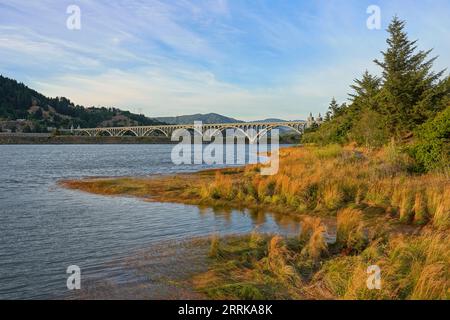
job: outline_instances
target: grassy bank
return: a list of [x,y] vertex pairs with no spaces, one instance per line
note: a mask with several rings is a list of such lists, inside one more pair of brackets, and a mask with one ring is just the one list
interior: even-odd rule
[[349,207],[360,209],[369,216],[393,220],[407,224],[423,225],[430,223],[439,228],[449,227],[448,211],[450,198],[450,188],[448,172],[438,172],[421,175],[410,173],[408,169],[412,165],[411,160],[394,145],[375,151],[369,151],[352,147],[343,147],[335,145],[324,147],[293,147],[280,150],[280,171],[274,176],[260,176],[260,165],[251,165],[241,168],[202,171],[198,173],[173,176],[159,176],[148,178],[122,178],[75,180],[62,182],[66,187],[104,195],[131,195],[155,201],[217,206],[261,208],[281,213],[335,216],[338,210]]
[[[413,173],[414,162],[393,143],[381,149],[367,150],[352,146],[342,147],[337,145],[293,147],[281,150],[279,172],[273,176],[261,176],[259,165],[173,176],[160,176],[149,178],[131,178],[75,180],[62,182],[66,187],[104,195],[130,195],[154,201],[241,208],[260,208],[270,211],[303,216],[302,231],[297,237],[285,238],[254,233],[243,237],[212,238],[208,272],[197,275],[193,281],[195,288],[211,298],[254,299],[260,298],[293,299],[337,298],[352,299],[449,299],[450,241],[448,233],[450,226],[450,182],[447,170],[420,175]],[[367,290],[367,268],[372,265],[380,266],[382,274],[382,290]],[[336,217],[336,231],[328,229],[323,220]],[[327,243],[327,234],[335,233],[336,242]]]
[[[317,219],[307,219],[304,223],[306,230],[297,237],[288,239],[277,236],[263,236],[256,233],[246,236],[213,239],[209,256],[209,270],[194,277],[194,284],[197,289],[213,299],[399,299],[450,299],[449,284],[450,238],[447,232],[437,232],[431,229],[423,230],[416,235],[398,235],[392,236],[375,232],[368,236],[363,234],[362,229],[353,229],[355,221],[348,212],[341,212],[342,217],[338,223],[339,233],[335,244],[327,244],[323,237],[324,225]],[[370,290],[367,286],[368,275],[367,268],[376,264],[381,270],[381,290]],[[357,218],[358,224],[364,225],[361,219]],[[350,232],[343,231],[350,228]]]

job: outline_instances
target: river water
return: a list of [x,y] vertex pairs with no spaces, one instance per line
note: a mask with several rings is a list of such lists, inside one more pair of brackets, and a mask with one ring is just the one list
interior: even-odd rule
[[148,203],[138,199],[122,197],[104,197],[65,189],[58,186],[57,182],[62,179],[102,176],[141,176],[196,171],[212,166],[186,165],[177,166],[172,163],[170,156],[173,145],[13,145],[0,147],[0,299],[43,299],[60,297],[66,293],[67,267],[76,264],[83,270],[83,274],[101,275],[108,262],[131,252],[169,240],[180,240],[209,235],[213,233],[226,234],[246,233],[256,228],[262,232],[286,233],[296,232],[298,224],[274,214],[232,210],[220,211],[177,204]]

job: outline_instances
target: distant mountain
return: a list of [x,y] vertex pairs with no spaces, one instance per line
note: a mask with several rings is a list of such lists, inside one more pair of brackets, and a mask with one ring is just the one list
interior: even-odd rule
[[230,123],[245,122],[232,118],[228,117],[215,113],[210,113],[206,114],[185,115],[174,117],[158,117],[154,119],[165,123],[172,124],[192,124],[196,121],[201,121],[206,124],[219,123]]
[[[140,125],[150,125],[161,124],[161,122],[144,116],[115,108],[95,107],[87,108],[73,103],[68,99],[63,97],[49,98],[19,82],[0,75],[0,122],[6,123],[9,129],[39,132],[46,131],[48,127],[60,128],[79,127],[131,126]],[[17,128],[14,127],[14,120],[18,123]]]
[[280,119],[274,118],[269,118],[267,119],[259,120],[247,121],[249,122],[253,122],[257,123],[264,122],[287,122],[287,120]]
[[261,120],[247,121],[249,122],[253,122],[257,123],[262,122],[287,122],[291,121],[300,122],[305,122],[305,120],[286,120],[275,118],[269,118]]

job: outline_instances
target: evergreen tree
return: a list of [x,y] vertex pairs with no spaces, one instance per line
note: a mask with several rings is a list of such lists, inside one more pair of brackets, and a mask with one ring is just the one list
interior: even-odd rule
[[389,36],[387,40],[388,48],[385,52],[382,52],[383,57],[383,61],[375,60],[375,63],[382,68],[383,86],[381,94],[382,101],[380,111],[385,115],[389,128],[399,133],[410,130],[416,125],[424,122],[431,114],[437,112],[433,109],[434,95],[433,91],[444,71],[436,73],[431,70],[436,57],[429,59],[427,58],[432,50],[424,51],[417,51],[416,41],[410,41],[405,30],[405,23],[395,16],[388,28]]
[[346,111],[348,107],[346,103],[342,103],[339,107],[337,113],[337,115],[341,115]]
[[329,107],[329,111],[327,113],[329,112],[331,116],[332,117],[336,116],[339,112],[340,107],[335,98],[333,97],[330,103]]
[[377,101],[377,95],[379,94],[381,85],[381,78],[371,75],[367,70],[363,73],[362,79],[355,79],[354,84],[350,86],[353,89],[354,93],[349,94],[352,107],[355,111],[359,111],[366,107],[371,109],[375,111],[379,111],[379,107]]

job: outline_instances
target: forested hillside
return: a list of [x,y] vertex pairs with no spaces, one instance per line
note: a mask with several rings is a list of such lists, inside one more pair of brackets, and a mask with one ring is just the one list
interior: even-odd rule
[[48,127],[64,128],[75,127],[119,126],[126,125],[150,125],[160,123],[159,121],[140,115],[114,108],[96,107],[86,108],[80,105],[76,105],[68,99],[63,97],[49,98],[30,88],[23,84],[8,78],[0,76],[0,121],[10,120],[25,119],[28,123],[32,124],[30,130],[35,131],[41,131]]
[[435,72],[432,66],[437,57],[430,57],[431,50],[424,51],[418,50],[417,41],[410,41],[405,30],[405,23],[395,16],[388,29],[387,50],[382,53],[382,58],[373,61],[381,68],[381,77],[364,72],[361,79],[356,79],[351,87],[352,92],[348,103],[339,104],[333,97],[323,125],[308,132],[303,137],[303,142],[311,142],[323,145],[333,143],[343,144],[353,142],[371,148],[383,146],[390,141],[395,141],[401,151],[416,160],[414,170],[427,171],[449,165],[450,115],[450,79],[445,70]]

